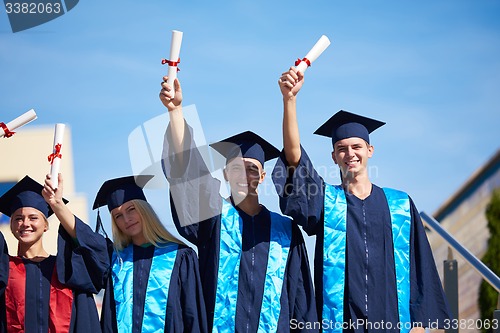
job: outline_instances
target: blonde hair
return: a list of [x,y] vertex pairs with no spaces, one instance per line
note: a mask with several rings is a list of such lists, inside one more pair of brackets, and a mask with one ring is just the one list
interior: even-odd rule
[[[170,242],[181,244],[184,244],[171,234],[163,225],[151,205],[146,201],[138,199],[130,200],[141,217],[142,223],[142,231],[144,236],[148,243],[150,243],[157,247],[161,247],[161,243]],[[124,234],[118,227],[112,214],[111,213],[113,239],[116,250],[122,250],[128,246],[132,241],[131,237]]]

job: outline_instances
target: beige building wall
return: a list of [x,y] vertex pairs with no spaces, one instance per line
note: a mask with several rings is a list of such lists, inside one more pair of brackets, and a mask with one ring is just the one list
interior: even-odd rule
[[[444,229],[450,233],[453,237],[478,258],[481,259],[487,250],[487,243],[490,235],[487,226],[487,220],[485,215],[486,209],[490,201],[493,190],[500,187],[500,170],[498,163],[500,152],[484,167],[493,162],[489,169],[481,168],[469,179],[458,192],[447,201],[434,215]],[[468,325],[480,318],[478,303],[478,297],[479,289],[482,279],[478,272],[455,251],[452,251],[458,265],[459,291],[459,320]],[[430,231],[428,235],[441,279],[443,279],[443,262],[448,257],[448,246],[440,236]],[[479,332],[479,329],[475,329],[475,324],[465,329],[460,329],[460,332]]]
[[[46,174],[50,172],[50,164],[47,156],[52,153],[53,146],[54,126],[26,126],[19,129],[11,138],[0,138],[0,156],[2,156],[2,163],[0,163],[0,182],[16,182],[28,175],[39,183],[43,184]],[[70,201],[68,205],[72,212],[84,221],[88,221],[87,201],[86,196],[76,193],[75,189],[74,170],[71,137],[71,129],[66,125],[62,147],[61,172],[64,178],[64,197]],[[59,225],[56,216],[50,216],[49,221],[49,229],[44,236],[43,240],[45,249],[52,254],[57,253],[57,232]],[[10,255],[16,255],[17,241],[12,235],[8,224],[1,224],[0,229],[7,242]]]

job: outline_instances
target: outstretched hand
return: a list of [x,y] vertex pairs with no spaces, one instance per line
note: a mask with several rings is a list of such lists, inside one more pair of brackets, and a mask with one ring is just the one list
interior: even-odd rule
[[301,72],[297,71],[295,67],[291,67],[288,71],[283,73],[278,81],[280,88],[282,94],[284,98],[290,98],[295,97],[300,90],[303,84],[304,80],[304,76]]
[[169,112],[174,110],[178,108],[182,105],[182,91],[180,83],[177,77],[174,81],[174,85],[173,89],[167,82],[168,77],[164,75],[161,85],[162,88],[159,95],[161,101],[167,108]]

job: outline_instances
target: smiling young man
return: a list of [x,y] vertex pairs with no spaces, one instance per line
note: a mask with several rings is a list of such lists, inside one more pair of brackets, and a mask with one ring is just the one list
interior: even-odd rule
[[432,322],[439,322],[441,328],[449,317],[449,312],[429,244],[416,207],[406,193],[391,189],[378,187],[369,180],[368,161],[375,151],[370,142],[369,134],[386,123],[344,111],[339,111],[318,129],[315,134],[330,137],[333,145],[332,160],[340,167],[342,183],[336,186],[329,185],[318,175],[300,142],[296,110],[296,97],[303,84],[303,75],[292,67],[278,80],[284,103],[283,126],[284,150],[273,171],[273,178],[278,192],[283,213],[292,217],[311,235],[317,235],[315,259],[315,287],[318,313],[325,332],[404,332],[422,330],[419,326],[427,327]]
[[315,332],[319,330],[306,326],[317,321],[312,281],[305,244],[300,230],[290,219],[279,214],[271,212],[259,202],[258,188],[265,178],[264,163],[278,156],[280,151],[257,135],[248,131],[209,145],[225,157],[224,179],[229,183],[231,195],[226,200],[219,195],[220,182],[211,176],[193,140],[192,130],[185,122],[182,111],[182,93],[179,82],[175,81],[175,96],[172,100],[171,88],[164,77],[160,98],[169,111],[170,123],[166,133],[163,154],[163,167],[170,184],[172,215],[179,233],[197,247],[210,331],[216,332]]

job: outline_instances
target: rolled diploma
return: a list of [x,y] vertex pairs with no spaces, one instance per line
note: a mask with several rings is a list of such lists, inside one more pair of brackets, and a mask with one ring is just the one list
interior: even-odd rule
[[[50,173],[53,186],[55,189],[58,188],[58,175],[60,168],[60,166],[61,158],[57,157],[54,157],[52,162],[51,164],[51,168]],[[62,149],[63,138],[64,136],[65,124],[57,123],[55,126],[54,140],[53,149],[53,153],[56,153],[56,145],[60,144]]]
[[[180,56],[180,52],[182,40],[183,32],[175,30],[172,30],[172,36],[169,60],[173,62],[177,62]],[[178,67],[176,66],[169,66],[168,71],[168,78],[167,83],[173,87],[174,85],[174,81],[177,76],[177,71]]]
[[[309,60],[311,64],[323,53],[330,44],[330,41],[327,36],[323,35],[320,38],[313,47],[307,54],[305,57]],[[308,67],[308,65],[305,61],[301,61],[297,67],[295,68],[299,71],[300,71],[303,75]]]
[[[32,109],[31,109],[15,119],[10,122],[6,124],[6,126],[11,132],[20,127],[23,126],[37,118],[37,116],[34,110]],[[5,131],[4,130],[0,128],[1,129],[0,134],[0,138],[4,136],[5,135]]]

